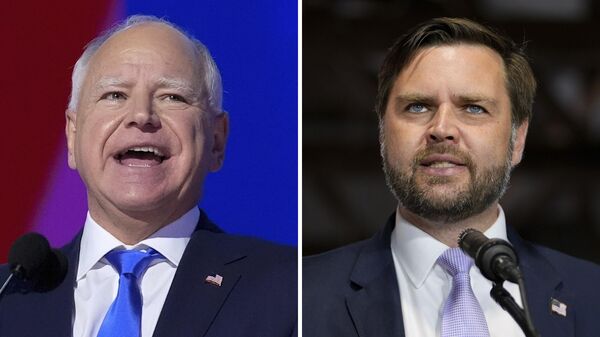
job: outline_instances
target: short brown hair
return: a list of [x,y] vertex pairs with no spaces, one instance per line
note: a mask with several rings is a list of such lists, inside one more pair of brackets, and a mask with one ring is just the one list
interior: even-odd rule
[[529,121],[532,116],[532,107],[536,89],[536,81],[524,51],[525,44],[517,44],[509,38],[496,32],[492,29],[470,20],[462,18],[435,18],[416,26],[396,41],[389,50],[381,67],[378,78],[379,82],[375,109],[380,119],[383,118],[391,89],[398,75],[417,53],[421,49],[429,46],[450,45],[463,43],[487,46],[497,52],[503,60],[506,77],[506,85],[511,104],[512,120],[513,125],[519,126],[525,121]]

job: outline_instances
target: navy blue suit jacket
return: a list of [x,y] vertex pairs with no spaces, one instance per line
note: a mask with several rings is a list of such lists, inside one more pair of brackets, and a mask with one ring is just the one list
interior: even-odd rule
[[[363,337],[404,336],[402,312],[396,274],[390,247],[390,238],[396,215],[392,215],[384,229],[370,239],[347,246],[319,255],[305,258],[303,265],[303,337],[319,337],[328,336],[343,337],[358,336]],[[508,235],[519,256],[521,268],[524,274],[529,305],[536,329],[543,337],[600,336],[600,267],[555,251],[528,243],[521,238],[510,228]],[[551,297],[567,305],[566,318],[550,311]]]
[[[224,234],[202,213],[199,225],[186,248],[156,326],[153,337],[244,336],[289,336],[296,333],[297,315],[297,254],[295,249],[276,245],[261,240]],[[74,299],[73,295],[79,252],[80,234],[73,241],[62,249],[68,258],[69,266],[66,278],[59,287],[46,293],[20,292],[16,283],[0,300],[0,337],[63,337],[72,336],[72,323],[74,312]],[[205,282],[206,276],[220,274],[224,278],[220,287]],[[6,265],[0,268],[0,281],[4,282],[8,273]]]

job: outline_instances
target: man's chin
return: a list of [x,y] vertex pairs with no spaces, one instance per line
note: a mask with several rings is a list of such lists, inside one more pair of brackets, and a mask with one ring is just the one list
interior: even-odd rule
[[412,213],[430,221],[437,222],[452,223],[465,219],[469,213],[469,209],[465,209],[465,206],[470,204],[468,201],[468,191],[453,186],[444,185],[428,186],[422,189],[418,187],[415,194],[400,203]]
[[452,205],[459,199],[464,198],[465,194],[468,194],[469,188],[468,182],[461,182],[454,179],[443,179],[447,177],[435,177],[424,182],[416,180],[416,192],[425,199],[430,201],[430,203],[442,206],[445,205]]
[[166,198],[164,194],[140,193],[132,193],[130,194],[116,195],[112,196],[109,202],[122,212],[126,214],[132,214],[142,213],[151,214],[154,212],[158,212],[165,209],[169,203],[169,198]]
[[408,205],[402,205],[405,207],[412,213],[419,217],[431,222],[448,224],[455,223],[468,218],[471,214],[465,210],[450,204],[422,204],[417,207],[412,207]]
[[414,173],[413,179],[418,188],[423,189],[431,189],[435,188],[446,189],[466,189],[472,180],[468,171],[464,172],[464,174],[452,175],[432,175],[419,171]]

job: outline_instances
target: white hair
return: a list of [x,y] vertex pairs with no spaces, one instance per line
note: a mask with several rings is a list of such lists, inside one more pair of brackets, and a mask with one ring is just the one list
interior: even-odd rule
[[195,52],[203,71],[204,75],[201,81],[203,82],[201,87],[207,91],[207,95],[206,99],[208,108],[218,114],[222,113],[222,88],[220,72],[209,51],[201,42],[174,24],[164,19],[153,16],[141,15],[134,15],[127,18],[122,22],[114,26],[97,37],[87,44],[82,54],[75,64],[72,75],[72,88],[70,98],[68,105],[68,109],[72,111],[76,111],[81,92],[81,88],[88,69],[89,61],[98,50],[109,38],[118,33],[144,23],[159,23],[164,24],[178,31],[190,40],[195,47]]

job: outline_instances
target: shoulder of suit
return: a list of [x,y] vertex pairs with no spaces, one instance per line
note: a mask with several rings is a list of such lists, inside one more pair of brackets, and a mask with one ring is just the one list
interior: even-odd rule
[[[536,269],[542,278],[553,275],[559,278],[561,282],[560,288],[565,293],[571,294],[573,300],[584,306],[595,305],[600,302],[600,292],[596,290],[600,282],[600,266],[594,263],[578,258],[569,255],[550,248],[535,244],[527,243],[525,248],[527,252],[519,252],[519,256],[527,255],[528,259],[527,263],[537,265]],[[543,266],[551,266],[549,268]]]
[[364,246],[368,244],[369,239],[357,242],[336,248],[319,254],[307,256],[303,257],[303,266],[306,268],[318,267],[322,265],[326,266],[332,263],[340,263],[349,262],[355,260],[357,256],[362,250]]
[[551,263],[564,278],[568,279],[577,278],[584,275],[588,278],[593,278],[595,281],[600,282],[600,265],[580,258],[575,257],[547,247],[535,244],[530,244],[537,252]]
[[370,243],[371,238],[334,249],[317,255],[307,256],[303,258],[303,270],[302,275],[305,286],[310,288],[313,283],[319,287],[329,283],[334,284],[347,283],[350,275],[360,254]]
[[293,266],[297,266],[297,248],[295,247],[269,241],[259,238],[241,235],[224,233],[225,232],[205,232],[209,240],[214,240],[224,250],[231,249],[242,253],[246,253],[251,259],[259,259],[265,263],[293,264]]

